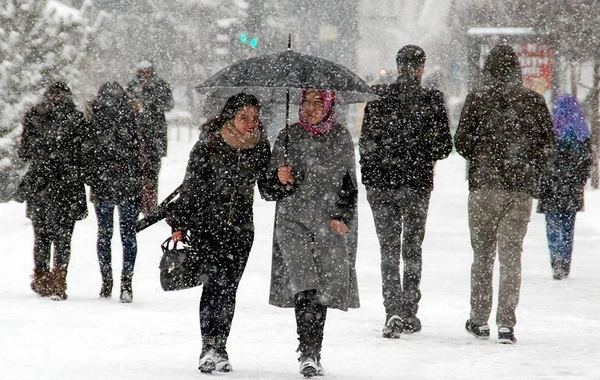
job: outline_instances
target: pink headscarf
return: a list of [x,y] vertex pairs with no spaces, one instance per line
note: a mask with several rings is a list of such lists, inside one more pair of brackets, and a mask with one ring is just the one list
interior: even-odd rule
[[[324,116],[321,122],[316,125],[310,124],[303,116],[301,108],[299,110],[299,124],[307,131],[312,134],[324,134],[330,131],[334,128],[334,122],[337,116],[334,109],[335,101],[335,91],[317,90],[319,93],[323,102],[323,112]],[[307,90],[302,90],[302,103],[306,98]]]

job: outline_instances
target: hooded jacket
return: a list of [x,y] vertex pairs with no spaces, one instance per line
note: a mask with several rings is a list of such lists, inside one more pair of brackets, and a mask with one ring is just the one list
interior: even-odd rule
[[61,223],[65,221],[84,219],[87,215],[86,195],[83,178],[82,139],[85,128],[85,121],[82,113],[77,110],[71,96],[70,90],[60,81],[47,88],[42,101],[27,112],[24,117],[21,143],[18,151],[19,157],[28,163],[29,167],[19,187],[18,194],[19,198],[27,202],[27,216],[33,220],[42,219],[50,223]]
[[469,162],[469,191],[491,189],[515,192],[524,192],[534,197],[538,196],[538,182],[541,174],[547,164],[549,154],[556,144],[551,117],[543,97],[535,92],[525,88],[522,84],[521,69],[516,54],[508,45],[498,45],[490,51],[484,69],[485,82],[480,90],[470,93],[466,98],[454,140],[456,149]]
[[85,153],[87,165],[87,180],[91,188],[91,199],[96,203],[102,201],[112,201],[116,204],[128,200],[139,202],[141,197],[142,177],[141,149],[137,132],[134,113],[124,90],[117,82],[103,84],[100,89],[98,95],[91,104],[91,123],[85,146]]

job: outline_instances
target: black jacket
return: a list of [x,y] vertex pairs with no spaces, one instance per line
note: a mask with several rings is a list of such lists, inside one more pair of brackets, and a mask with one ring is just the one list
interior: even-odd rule
[[440,91],[424,89],[416,79],[399,77],[397,82],[380,91],[380,99],[367,103],[359,142],[362,182],[368,188],[394,188],[407,187],[427,191],[433,190],[433,170],[435,162],[448,156],[452,149],[452,144],[447,113],[443,95]]
[[214,231],[231,227],[241,229],[253,230],[253,213],[254,187],[257,182],[262,194],[268,186],[266,173],[271,157],[270,144],[264,136],[255,147],[250,149],[236,149],[227,144],[217,130],[200,139],[191,151],[184,181],[181,188],[179,198],[173,201],[167,221],[174,230],[189,231],[193,232]]
[[584,204],[584,187],[590,173],[592,162],[593,152],[590,139],[572,144],[563,142],[555,149],[550,157],[550,162],[542,177],[540,189],[540,197],[537,212],[575,212],[583,210]]
[[24,117],[19,156],[30,165],[19,187],[18,197],[27,202],[27,216],[33,220],[42,219],[50,223],[60,223],[66,221],[84,219],[87,215],[86,196],[83,177],[82,136],[85,130],[85,121],[82,113],[77,110],[71,98],[55,104],[45,100],[27,112]]
[[117,204],[129,200],[139,202],[141,196],[142,176],[141,150],[137,132],[134,114],[126,95],[121,88],[120,92],[111,93],[110,91],[102,92],[93,101],[91,107],[91,121],[85,147],[87,181],[91,188],[92,194],[91,198],[94,203],[102,201],[111,201]]
[[173,108],[174,104],[172,93],[170,87],[166,81],[158,78],[154,78],[147,87],[143,87],[140,81],[137,78],[127,85],[126,91],[130,98],[138,102],[141,107],[137,115],[137,119],[141,132],[143,148],[146,156],[151,160],[158,160],[167,154],[168,134],[165,112],[169,111]]

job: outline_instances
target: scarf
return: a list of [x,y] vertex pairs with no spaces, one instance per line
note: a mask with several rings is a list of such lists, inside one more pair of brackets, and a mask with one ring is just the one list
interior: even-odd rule
[[[304,117],[300,108],[299,111],[299,119],[298,124],[309,133],[317,135],[324,134],[332,130],[335,126],[334,122],[337,116],[334,109],[335,101],[335,92],[333,91],[318,90],[323,102],[323,119],[318,124],[314,125],[310,124]],[[302,103],[305,99],[307,90],[302,90]]]

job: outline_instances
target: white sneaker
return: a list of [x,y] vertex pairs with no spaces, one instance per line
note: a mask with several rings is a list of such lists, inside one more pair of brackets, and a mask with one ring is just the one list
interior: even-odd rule
[[222,354],[221,352],[217,352],[216,355],[215,370],[219,372],[231,372],[233,369],[231,364],[228,359],[227,354],[223,355]]
[[211,348],[204,354],[200,356],[198,369],[203,373],[211,373],[216,370],[216,364],[218,360],[215,350]]
[[[317,375],[319,371],[317,362],[314,358],[310,357],[305,357],[307,358],[302,359],[300,364],[299,373],[305,377],[310,377],[317,376]],[[322,366],[321,369],[322,371]]]

